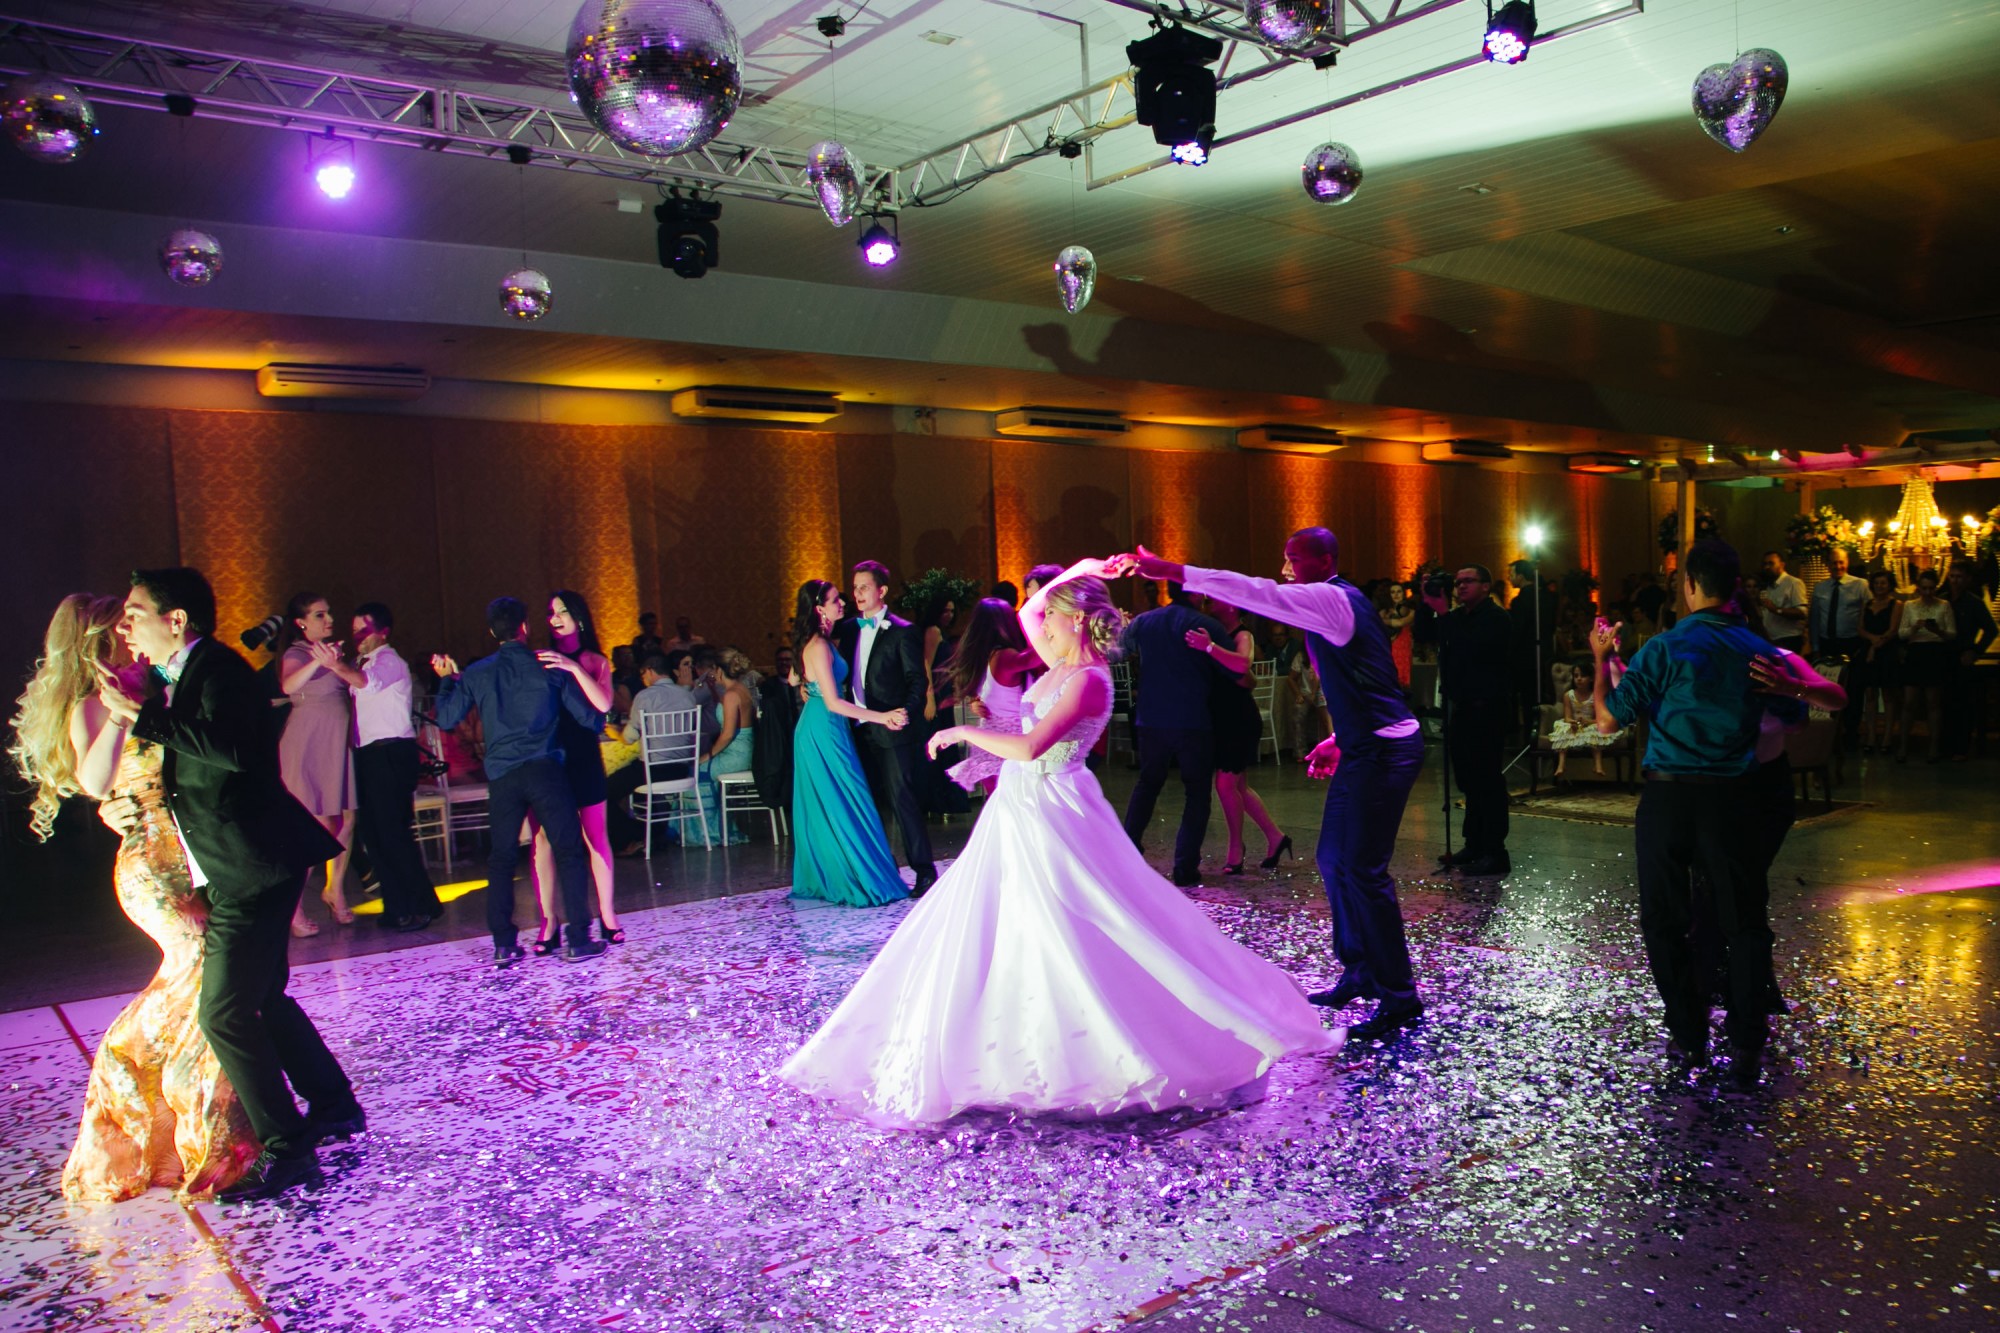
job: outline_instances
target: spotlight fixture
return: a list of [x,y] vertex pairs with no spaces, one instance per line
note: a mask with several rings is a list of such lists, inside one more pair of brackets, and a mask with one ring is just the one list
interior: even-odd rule
[[325,136],[308,139],[308,167],[318,187],[325,196],[333,200],[345,200],[357,182],[354,144],[352,140],[338,138],[329,130]]
[[844,35],[848,20],[837,12],[815,18],[815,25],[819,33],[830,41]]
[[1173,161],[1190,166],[1206,164],[1215,137],[1216,79],[1209,66],[1221,57],[1222,42],[1170,23],[1148,38],[1127,44],[1126,54],[1134,69],[1135,120],[1152,129],[1156,143],[1169,148]]
[[1488,18],[1483,45],[1485,58],[1492,63],[1519,64],[1527,58],[1537,30],[1537,18],[1532,0],[1509,0],[1496,11],[1488,0]]
[[1544,528],[1538,523],[1529,523],[1523,530],[1523,537],[1524,545],[1531,551],[1537,550],[1544,542],[1546,534]]
[[880,268],[890,265],[898,258],[900,251],[898,217],[893,213],[871,213],[864,215],[871,221],[861,235],[858,243],[865,261],[872,267]]
[[654,211],[658,224],[658,262],[683,279],[700,279],[710,268],[719,266],[719,233],[716,225],[721,211],[719,200],[680,195],[676,188]]

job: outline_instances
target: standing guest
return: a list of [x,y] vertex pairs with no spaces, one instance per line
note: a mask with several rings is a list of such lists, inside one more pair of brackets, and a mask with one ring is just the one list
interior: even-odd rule
[[1904,726],[1896,762],[1907,763],[1911,729],[1920,706],[1925,716],[1929,763],[1938,763],[1942,755],[1944,690],[1953,672],[1956,656],[1957,628],[1952,605],[1938,595],[1939,579],[1935,569],[1925,569],[1916,576],[1916,597],[1903,604],[1898,634],[1903,646]]
[[1955,762],[1969,759],[1977,702],[1975,664],[1997,635],[1995,621],[1977,584],[1974,567],[1969,560],[1954,560],[1949,568],[1945,596],[1952,608],[1955,633],[1953,646],[1954,660],[1944,697],[1944,754]]
[[1776,647],[1795,653],[1804,651],[1807,615],[1804,582],[1787,572],[1782,554],[1774,549],[1764,553],[1757,597],[1764,635]]
[[1184,638],[1188,648],[1208,656],[1220,670],[1211,686],[1211,718],[1214,731],[1216,793],[1222,807],[1228,846],[1223,875],[1241,875],[1246,857],[1242,833],[1246,813],[1267,839],[1267,854],[1260,866],[1274,870],[1291,850],[1291,840],[1273,821],[1257,793],[1249,786],[1247,771],[1257,760],[1263,733],[1263,719],[1255,698],[1251,666],[1257,658],[1254,637],[1236,607],[1211,595],[1206,610],[1223,628],[1225,638],[1217,642],[1202,627],[1189,630]]
[[[613,704],[610,664],[601,652],[587,600],[578,592],[564,589],[551,594],[546,615],[553,647],[536,655],[544,667],[570,674],[595,715],[587,724],[565,711],[556,714],[557,741],[595,884],[596,914],[604,942],[623,943],[626,937],[616,911],[612,852],[607,820],[608,788],[602,749],[603,715]],[[557,889],[553,848],[545,831],[536,833],[532,870],[542,919],[533,951],[538,957],[553,954],[560,946],[560,932],[555,916]]]
[[1677,1061],[1704,1063],[1708,1049],[1708,992],[1690,936],[1696,920],[1690,877],[1698,868],[1712,888],[1716,925],[1728,958],[1727,1033],[1732,1053],[1730,1075],[1740,1087],[1754,1086],[1768,1036],[1768,999],[1772,982],[1772,938],[1761,858],[1765,842],[1756,787],[1756,750],[1766,705],[1752,663],[1770,657],[1770,644],[1723,608],[1737,592],[1739,561],[1734,549],[1714,538],[1692,542],[1679,565],[1686,611],[1673,626],[1638,651],[1614,689],[1610,682],[1610,661],[1618,640],[1618,626],[1601,624],[1592,636],[1596,725],[1606,735],[1648,719],[1644,789],[1635,818],[1636,867],[1640,898],[1640,928]]
[[[957,603],[949,596],[941,593],[926,611],[922,622],[923,666],[927,690],[921,728],[914,728],[920,745],[927,747],[929,736],[953,724],[958,696],[954,693],[951,666],[964,627],[959,623]],[[950,780],[947,763],[920,754],[917,770],[920,805],[926,815],[968,814],[970,807],[965,791]]]
[[619,721],[630,716],[633,698],[643,687],[638,659],[631,645],[620,645],[613,648],[611,658],[612,669],[613,705],[611,711]]
[[1394,880],[1387,869],[1405,807],[1424,755],[1419,725],[1397,684],[1384,626],[1358,588],[1338,576],[1338,539],[1322,526],[1295,531],[1284,547],[1284,584],[1225,571],[1182,566],[1141,549],[1132,562],[1140,576],[1184,580],[1187,586],[1303,629],[1336,732],[1308,756],[1309,774],[1330,779],[1316,857],[1332,909],[1335,953],[1345,969],[1337,986],[1310,998],[1336,1010],[1370,995],[1381,1001],[1373,1015],[1350,1032],[1358,1040],[1386,1039],[1422,1019],[1423,1009],[1414,980]]
[[1466,800],[1462,850],[1439,857],[1440,866],[1474,877],[1504,876],[1512,872],[1506,841],[1509,823],[1504,747],[1511,701],[1509,665],[1513,623],[1491,598],[1492,576],[1484,565],[1460,567],[1453,579],[1458,606],[1447,609],[1442,596],[1426,599],[1437,616],[1428,620],[1426,630],[1438,643],[1442,693],[1446,703],[1445,730],[1454,777]]
[[663,647],[667,649],[691,650],[695,647],[705,643],[705,639],[701,636],[693,634],[690,617],[681,616],[676,619],[676,634],[674,638],[665,642]]
[[413,689],[410,668],[390,644],[394,620],[389,606],[371,601],[357,608],[352,623],[356,662],[334,668],[352,692],[355,726],[354,763],[358,800],[360,838],[382,886],[382,927],[401,932],[422,930],[443,913],[413,830],[414,796],[420,776],[420,759],[413,721]]
[[[700,703],[692,689],[695,683],[692,654],[685,649],[651,655],[642,670],[642,684],[621,735],[626,744],[643,745],[643,718],[647,715],[700,709]],[[628,811],[626,803],[636,790],[649,780],[643,759],[607,776],[607,831],[618,848],[618,856],[634,856],[643,852],[645,829]],[[688,774],[668,771],[661,774],[661,780],[675,780]]]
[[[843,655],[832,648],[831,635],[846,610],[837,586],[816,578],[801,585],[797,600],[793,643],[806,680],[806,701],[794,734],[793,822],[795,847],[792,898],[825,900],[852,906],[875,906],[910,896],[899,876],[857,755],[854,723],[898,733],[909,724],[908,707],[877,711],[847,700],[851,669]],[[907,641],[913,657],[916,644],[913,635]]]
[[761,803],[773,809],[789,813],[792,805],[794,733],[801,706],[799,687],[793,683],[795,655],[788,646],[779,651],[773,672],[765,677],[759,689],[759,722],[753,754],[753,770]]
[[[328,1138],[350,1138],[366,1126],[350,1082],[303,1009],[289,996],[286,924],[294,914],[308,868],[339,855],[341,845],[285,789],[266,725],[268,701],[247,661],[214,639],[215,599],[207,579],[191,568],[136,570],[119,631],[130,651],[154,670],[120,677],[102,673],[101,702],[138,740],[164,749],[159,778],[196,888],[206,888],[209,903],[200,991],[199,1023],[263,1148],[237,1183],[216,1193],[220,1202],[265,1198],[324,1181],[313,1150]],[[305,1097],[309,1110],[301,1115],[292,1092]]]
[[[923,717],[929,682],[923,669],[921,636],[907,621],[888,613],[886,598],[890,582],[890,571],[881,563],[866,559],[853,567],[852,581],[857,617],[841,623],[837,644],[848,670],[846,688],[854,705],[869,717],[859,719],[855,746],[877,806],[894,813],[907,861],[916,874],[911,896],[921,896],[938,878],[917,788],[917,766],[923,760],[920,729],[906,725]],[[890,728],[878,719],[901,713],[906,724]]]
[[[279,743],[280,770],[286,787],[338,842],[342,851],[325,867],[326,881],[320,895],[336,922],[351,925],[355,919],[345,900],[345,882],[352,850],[357,801],[352,750],[353,709],[328,600],[316,593],[302,592],[290,599],[276,649],[280,686],[291,705]],[[317,934],[317,926],[300,916],[292,922],[294,935]]]
[[1396,664],[1399,682],[1406,690],[1410,684],[1414,650],[1414,635],[1411,628],[1416,618],[1416,608],[1407,586],[1399,582],[1385,581],[1376,605],[1391,643],[1392,657]]
[[491,830],[486,915],[497,969],[505,969],[524,957],[514,919],[514,875],[520,855],[515,831],[531,813],[551,844],[570,928],[564,961],[578,961],[599,956],[607,945],[590,937],[590,865],[558,735],[558,719],[564,716],[594,736],[602,720],[579,688],[576,672],[552,669],[527,648],[527,607],[516,598],[502,597],[489,604],[486,620],[499,648],[462,672],[450,655],[434,655],[431,664],[442,680],[433,712],[440,728],[453,728],[475,707],[482,720]]
[[60,603],[45,635],[44,650],[14,718],[15,742],[9,751],[20,773],[34,788],[29,826],[40,841],[49,839],[64,798],[87,794],[105,802],[101,814],[123,832],[112,875],[117,901],[127,917],[162,949],[161,965],[152,980],[124,1007],[95,1046],[78,1136],[61,1175],[64,1198],[82,1202],[108,1202],[136,1197],[155,1184],[175,1188],[182,1199],[205,1198],[233,1183],[260,1152],[246,1116],[200,1028],[197,1015],[208,905],[193,883],[159,782],[164,751],[131,739],[128,727],[99,700],[99,669],[134,674],[116,634],[123,610],[120,598],[72,594]]
[[1124,813],[1124,829],[1135,845],[1143,850],[1145,834],[1171,767],[1178,766],[1184,794],[1183,809],[1175,840],[1170,878],[1176,886],[1191,887],[1199,881],[1201,847],[1211,808],[1211,785],[1216,766],[1215,736],[1209,701],[1221,669],[1211,660],[1187,653],[1188,636],[1198,629],[1212,640],[1224,637],[1221,624],[1196,610],[1190,593],[1177,581],[1169,584],[1169,602],[1137,615],[1123,631],[1123,653],[1139,665],[1134,722],[1140,772]]
[[1022,583],[1022,597],[1031,598],[1042,588],[1050,584],[1063,573],[1063,566],[1055,564],[1039,564],[1032,567],[1024,577]]
[[994,584],[989,594],[989,598],[1006,602],[1010,608],[1018,608],[1020,594],[1015,585],[1009,581],[1002,580]]
[[638,633],[629,645],[635,666],[642,664],[649,657],[664,650],[664,642],[660,633],[659,615],[649,610],[641,614],[638,621]]
[[720,787],[715,780],[722,774],[750,771],[755,741],[756,706],[753,696],[740,680],[749,663],[740,653],[728,653],[702,644],[692,651],[691,661],[697,679],[706,685],[712,702],[706,706],[717,717],[717,737],[703,747],[699,767],[699,787],[704,821],[711,841],[732,845],[748,842],[746,837],[726,825],[720,814]]
[[[977,604],[949,666],[953,679],[953,692],[960,699],[973,699],[979,727],[1008,735],[1021,733],[1021,696],[1033,668],[1041,664],[1040,655],[1028,646],[1013,605],[1000,597],[988,597]],[[968,757],[948,770],[951,779],[968,790],[980,785],[989,795],[994,789],[1003,761],[978,746],[968,746]]]
[[795,686],[793,679],[797,671],[795,651],[787,644],[778,647],[774,655],[773,666],[770,678]]
[[1879,570],[1869,576],[1870,599],[1862,612],[1860,637],[1863,645],[1862,655],[1849,672],[1848,681],[1862,714],[1861,733],[1863,753],[1878,749],[1885,754],[1890,753],[1902,716],[1902,684],[1900,674],[1901,642],[1899,634],[1902,604],[1896,595],[1893,575]]
[[[1839,658],[1852,662],[1862,654],[1861,615],[1870,595],[1867,581],[1849,572],[1850,554],[1845,548],[1835,548],[1829,558],[1832,576],[1815,586],[1810,595],[1808,626],[1811,650],[1817,661]],[[1858,737],[1860,710],[1851,703],[1841,714],[1843,743],[1851,745]]]

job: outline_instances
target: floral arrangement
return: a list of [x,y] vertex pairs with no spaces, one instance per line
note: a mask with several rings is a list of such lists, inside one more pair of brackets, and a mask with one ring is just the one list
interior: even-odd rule
[[981,585],[976,581],[955,575],[942,568],[932,568],[908,581],[901,595],[894,600],[895,613],[921,626],[931,611],[944,601],[949,600],[955,607],[959,622],[963,623],[982,595]]
[[1578,568],[1561,574],[1558,585],[1562,597],[1573,605],[1580,606],[1589,603],[1600,587],[1600,581],[1587,569]]
[[1786,524],[1785,537],[1788,558],[1798,560],[1825,559],[1837,548],[1854,548],[1859,542],[1859,536],[1853,524],[1830,506],[1821,506],[1816,513],[1797,515]]
[[[1661,551],[1671,553],[1678,552],[1680,519],[1677,509],[1665,515],[1658,528],[1658,541]],[[1694,536],[1696,540],[1718,536],[1719,526],[1713,513],[1704,509],[1697,508],[1694,523]]]

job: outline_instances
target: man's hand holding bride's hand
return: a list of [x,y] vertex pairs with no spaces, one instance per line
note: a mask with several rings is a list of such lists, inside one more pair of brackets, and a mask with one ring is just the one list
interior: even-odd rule
[[1130,572],[1140,578],[1158,580],[1181,581],[1185,568],[1180,564],[1155,554],[1140,544],[1133,553],[1125,558],[1131,562]]
[[1336,773],[1341,759],[1336,737],[1329,736],[1311,750],[1305,760],[1309,777],[1316,779],[1331,779]]
[[939,731],[930,738],[927,744],[927,755],[934,760],[941,751],[954,745],[961,743],[961,733],[964,729],[956,725]]
[[1106,558],[1103,562],[1102,576],[1106,578],[1118,578],[1127,577],[1135,573],[1137,557],[1130,553],[1121,553]]

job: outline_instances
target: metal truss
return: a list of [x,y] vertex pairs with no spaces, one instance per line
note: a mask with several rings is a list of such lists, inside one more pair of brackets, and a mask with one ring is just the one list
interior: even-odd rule
[[[804,152],[724,138],[665,160],[622,149],[572,106],[210,51],[0,16],[0,74],[47,72],[69,81],[95,103],[156,111],[191,98],[197,116],[239,124],[348,138],[459,156],[518,161],[525,151],[528,165],[803,207],[817,207]],[[992,176],[1048,155],[1084,156],[1088,187],[1094,189],[1168,164],[1164,157],[1100,178],[1090,170],[1094,140],[1134,122],[1132,76],[1129,69],[893,166],[868,170],[864,190],[880,210],[939,205]],[[1258,43],[1240,0],[1207,0],[1174,13],[1145,0],[1106,0],[1114,5],[1203,29],[1225,40],[1217,86],[1225,89],[1463,4],[1469,0],[1335,0],[1335,21],[1327,42],[1299,54],[1272,53]],[[1223,146],[1480,62],[1477,55],[1218,138]],[[770,46],[755,72],[783,87],[805,75],[796,66],[829,58],[801,40],[796,51]],[[1537,45],[1642,11],[1644,0],[1631,0],[1622,8],[1543,33]],[[1246,49],[1256,63],[1231,74],[1228,67]]]

